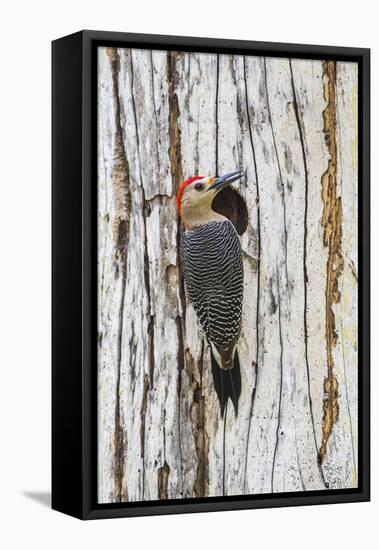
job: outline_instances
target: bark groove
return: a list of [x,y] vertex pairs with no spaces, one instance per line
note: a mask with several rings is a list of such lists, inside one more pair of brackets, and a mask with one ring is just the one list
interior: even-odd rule
[[337,150],[336,127],[336,62],[329,61],[324,63],[324,95],[326,103],[326,107],[323,113],[325,140],[328,148],[329,156],[328,167],[321,180],[324,209],[321,223],[324,230],[323,238],[324,246],[328,248],[328,255],[326,279],[326,337],[327,359],[327,376],[324,382],[324,391],[322,440],[320,450],[320,461],[323,462],[327,449],[327,445],[334,426],[338,419],[339,411],[338,399],[339,395],[339,388],[337,379],[334,373],[334,364],[333,349],[336,345],[338,336],[336,329],[334,305],[340,303],[339,278],[343,272],[344,262],[341,249],[342,241],[342,202],[337,190]]
[[119,53],[113,49],[107,49],[111,64],[113,89],[113,95],[115,103],[115,123],[116,127],[113,157],[113,168],[112,173],[115,207],[115,214],[113,228],[115,247],[116,277],[121,276],[122,282],[121,298],[119,306],[119,321],[117,351],[117,372],[114,440],[114,473],[115,499],[120,502],[128,500],[127,492],[124,488],[124,478],[125,472],[124,461],[127,450],[127,438],[123,426],[123,420],[120,402],[121,357],[122,353],[123,313],[125,302],[125,294],[127,270],[126,261],[129,236],[130,206],[129,168],[125,150],[121,125],[121,110],[118,81],[120,68]]
[[[359,277],[357,234],[357,121],[358,107],[357,66],[353,63],[131,49],[100,48],[98,71],[98,491],[100,503],[323,490],[357,486],[358,452],[357,285]],[[241,394],[237,416],[229,409],[222,420],[212,378],[209,351],[186,293],[179,253],[180,222],[174,201],[179,184],[189,176],[219,174],[242,168],[246,174],[243,183],[219,194],[213,206],[231,220],[240,235],[244,270],[244,299],[238,352],[241,368]]]

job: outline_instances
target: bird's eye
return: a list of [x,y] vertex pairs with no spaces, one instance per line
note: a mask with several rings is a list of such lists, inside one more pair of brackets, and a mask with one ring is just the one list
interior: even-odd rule
[[195,184],[194,188],[197,190],[202,190],[203,188],[203,184],[199,182]]

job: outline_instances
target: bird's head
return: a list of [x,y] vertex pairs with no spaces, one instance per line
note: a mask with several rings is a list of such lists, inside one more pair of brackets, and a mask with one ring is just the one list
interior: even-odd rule
[[219,219],[221,215],[212,210],[212,202],[216,195],[223,189],[239,179],[245,174],[241,171],[233,171],[218,177],[212,176],[207,177],[201,176],[191,177],[182,183],[177,194],[177,207],[181,218],[186,228],[191,229],[201,225],[213,219]]

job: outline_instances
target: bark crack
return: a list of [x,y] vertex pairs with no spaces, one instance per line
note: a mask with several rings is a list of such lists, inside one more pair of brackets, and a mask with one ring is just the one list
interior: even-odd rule
[[121,295],[119,311],[117,346],[116,402],[115,407],[114,448],[114,464],[113,469],[114,497],[116,501],[121,502],[129,500],[124,478],[125,472],[125,459],[127,451],[127,438],[124,428],[123,416],[121,406],[121,369],[122,349],[123,315],[125,300],[127,269],[127,252],[129,236],[130,210],[130,186],[129,167],[125,147],[121,122],[121,104],[119,94],[118,76],[120,68],[120,61],[118,49],[108,48],[107,53],[110,61],[112,77],[113,93],[115,104],[115,123],[116,127],[112,174],[114,205],[115,211],[113,228],[115,247],[116,277],[121,275],[122,279],[121,286]]
[[323,245],[328,248],[325,297],[326,295],[326,318],[325,322],[326,330],[327,376],[324,381],[324,398],[323,405],[322,438],[319,454],[321,464],[326,456],[328,442],[334,426],[338,419],[339,411],[338,396],[339,392],[337,379],[334,373],[334,363],[333,350],[337,343],[338,336],[336,331],[335,316],[333,306],[340,302],[340,293],[338,285],[338,280],[343,271],[344,263],[341,247],[342,243],[342,204],[341,197],[337,195],[337,151],[336,128],[336,61],[325,61],[323,68],[324,95],[326,106],[323,112],[325,141],[329,152],[328,166],[321,179],[321,194],[324,206],[321,224],[324,230],[323,237]]
[[255,385],[251,397],[248,428],[246,444],[244,471],[244,483],[243,481],[244,492],[246,492],[246,480],[247,474],[248,452],[250,438],[251,426],[254,409],[254,405],[256,392],[256,388],[258,384],[259,368],[259,352],[260,348],[259,331],[260,301],[260,283],[261,261],[261,232],[260,213],[259,190],[259,183],[257,166],[250,114],[248,94],[246,70],[246,59],[244,55],[243,60],[243,68],[245,92],[246,109],[250,141],[253,159],[256,184],[257,218],[257,256],[256,260],[257,272],[257,285],[256,308],[256,349],[255,372],[256,376],[255,381]]
[[164,461],[163,466],[158,469],[158,498],[162,500],[168,499],[168,483],[170,471],[170,468],[167,462],[166,457],[166,411],[164,408],[163,429],[163,447]]
[[156,149],[156,158],[158,169],[159,181],[160,179],[161,170],[160,159],[159,149],[161,142],[159,135],[159,120],[158,116],[157,111],[155,96],[154,68],[153,55],[153,50],[150,50],[150,65],[151,75],[152,95],[152,99],[154,114],[156,130],[156,141],[158,145]]
[[280,355],[280,359],[279,363],[280,367],[279,397],[278,410],[278,415],[276,433],[276,437],[273,458],[271,476],[271,492],[274,492],[274,478],[276,459],[279,442],[279,435],[281,419],[282,391],[283,393],[283,341],[281,319],[281,302],[279,282],[279,277],[278,268],[276,267],[277,290],[278,296],[277,302],[278,306],[278,329],[279,333]]
[[302,490],[304,491],[307,489],[306,488],[302,474],[300,463],[298,447],[297,433],[297,429],[296,420],[294,417],[295,438],[295,441],[296,457],[299,474]]
[[143,393],[141,407],[141,418],[140,441],[142,464],[142,475],[143,481],[142,494],[144,499],[145,491],[145,447],[146,441],[145,426],[145,422],[148,400],[148,393],[153,388],[154,382],[154,370],[155,366],[154,351],[154,317],[151,312],[151,294],[149,264],[147,226],[147,220],[150,210],[149,203],[146,198],[142,175],[140,158],[139,145],[140,144],[138,122],[134,90],[134,71],[132,51],[130,48],[129,52],[130,60],[130,82],[132,106],[135,127],[137,146],[140,186],[142,194],[143,223],[144,233],[144,281],[147,297],[147,315],[148,319],[147,336],[148,375],[145,373]]
[[145,498],[145,426],[147,405],[148,393],[151,387],[149,377],[146,373],[144,377],[143,393],[140,412],[141,421],[140,436],[140,443],[142,463],[143,470],[142,473],[142,491],[141,489],[142,496],[142,500],[146,499]]
[[205,414],[206,406],[205,398],[203,394],[203,380],[204,358],[204,351],[205,345],[203,339],[202,342],[201,353],[199,361],[200,383],[195,386],[193,397],[193,402],[191,406],[191,417],[193,425],[193,430],[195,442],[196,452],[198,460],[194,485],[194,493],[196,497],[204,497],[208,495],[208,462],[209,438],[205,430],[206,412]]
[[180,113],[178,97],[177,98],[176,88],[179,78],[177,73],[176,64],[180,54],[177,52],[169,51],[167,54],[167,70],[168,92],[169,116],[168,124],[169,126],[169,147],[168,151],[171,167],[171,173],[175,192],[177,191],[183,179],[181,144],[181,132],[179,124]]
[[183,495],[184,488],[183,483],[183,465],[182,439],[181,424],[181,402],[182,380],[182,374],[185,367],[185,360],[183,340],[183,331],[181,319],[179,314],[176,319],[176,323],[178,344],[177,356],[178,372],[177,386],[178,406],[178,427],[179,447],[181,471],[181,495]]
[[267,103],[267,108],[269,121],[273,142],[276,160],[278,168],[280,184],[280,188],[281,196],[282,200],[283,212],[284,248],[284,259],[285,269],[287,284],[287,293],[289,287],[288,264],[287,241],[288,237],[287,226],[287,222],[285,193],[285,189],[277,147],[275,134],[272,120],[269,96],[268,90],[267,77],[267,73],[266,58],[264,58],[264,81]]
[[313,409],[311,393],[310,372],[308,346],[308,321],[307,317],[308,303],[308,279],[307,256],[308,234],[308,205],[309,179],[307,159],[304,132],[297,99],[291,58],[289,62],[294,111],[301,145],[304,174],[304,185],[305,189],[304,196],[304,219],[303,226],[304,230],[303,245],[303,280],[304,302],[303,316],[304,336],[304,351],[306,367],[307,383],[307,387],[309,406],[313,435],[319,470],[323,483],[326,485],[323,472],[320,464]]

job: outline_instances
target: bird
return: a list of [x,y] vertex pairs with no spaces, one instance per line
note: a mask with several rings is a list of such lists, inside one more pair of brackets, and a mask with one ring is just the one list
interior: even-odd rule
[[241,332],[244,274],[240,240],[237,232],[230,220],[212,208],[213,200],[219,192],[242,178],[244,172],[238,170],[219,176],[194,176],[187,179],[180,185],[176,198],[177,207],[181,221],[179,245],[181,262],[185,285],[189,298],[210,348],[213,384],[219,401],[221,415],[223,419],[228,399],[232,401],[236,417],[238,413],[238,404],[241,392],[241,372],[237,345]]

